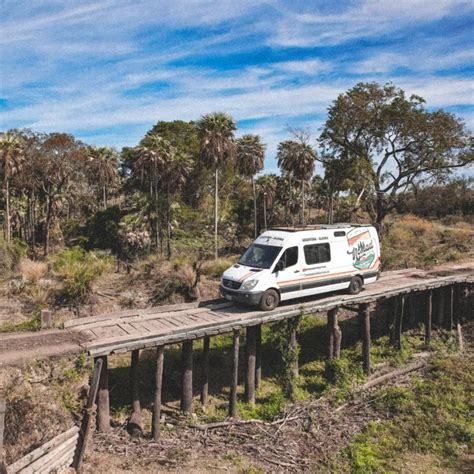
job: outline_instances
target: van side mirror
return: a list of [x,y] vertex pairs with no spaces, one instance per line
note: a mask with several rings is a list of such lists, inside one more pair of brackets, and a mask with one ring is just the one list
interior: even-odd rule
[[281,260],[276,264],[274,272],[284,271],[283,270],[285,269],[285,265],[283,260]]

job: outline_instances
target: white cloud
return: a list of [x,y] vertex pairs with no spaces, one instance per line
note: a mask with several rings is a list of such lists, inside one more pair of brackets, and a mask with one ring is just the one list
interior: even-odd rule
[[472,1],[466,0],[373,0],[349,3],[349,7],[335,14],[331,13],[325,14],[321,12],[311,2],[304,13],[294,11],[289,7],[283,7],[284,15],[284,20],[277,24],[275,34],[272,38],[273,43],[280,46],[299,47],[340,44],[356,38],[365,38],[377,35],[387,35],[409,25],[437,20],[453,12],[460,14],[465,11],[472,9]]

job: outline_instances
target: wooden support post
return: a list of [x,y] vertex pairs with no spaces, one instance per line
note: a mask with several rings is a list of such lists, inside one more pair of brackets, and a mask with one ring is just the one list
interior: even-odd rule
[[164,360],[164,346],[158,346],[156,353],[155,380],[154,401],[153,405],[152,424],[152,435],[154,440],[158,441],[160,437],[160,425],[161,411],[162,389],[162,383]]
[[334,329],[333,331],[334,323],[334,319],[335,315],[334,313],[334,309],[327,311],[327,320],[328,342],[328,347],[327,356],[330,360],[334,358]]
[[256,331],[255,327],[247,327],[246,332],[246,357],[247,361],[246,370],[245,393],[245,401],[253,405],[255,404],[255,384],[256,362]]
[[209,336],[205,336],[203,340],[202,370],[201,375],[201,391],[200,400],[203,406],[205,406],[208,404],[209,382],[209,360],[210,344],[210,340]]
[[398,350],[402,350],[402,334],[403,322],[405,307],[405,297],[403,294],[400,298],[400,303],[399,308],[396,315],[395,330],[395,346]]
[[454,285],[450,285],[449,290],[449,297],[448,316],[448,320],[449,330],[452,331],[454,327]]
[[235,329],[233,333],[233,348],[232,355],[233,353],[232,364],[232,376],[230,389],[229,402],[229,417],[233,418],[236,416],[237,408],[237,397],[238,375],[239,354],[240,336],[240,330]]
[[4,456],[3,447],[4,428],[4,424],[6,408],[6,403],[4,398],[0,396],[0,474],[6,474],[7,472],[6,464]]
[[429,347],[431,343],[432,333],[432,309],[433,291],[429,289],[428,293],[427,310],[425,324],[425,344],[428,348]]
[[359,307],[359,311],[358,315],[359,319],[359,324],[362,341],[363,365],[364,372],[369,375],[371,371],[370,352],[371,345],[370,324],[370,319],[369,304],[360,304]]
[[184,341],[182,344],[182,376],[181,409],[184,413],[192,413],[193,409],[192,403],[193,399],[193,340],[189,341]]
[[52,312],[49,310],[41,310],[40,314],[41,322],[41,329],[48,329],[52,327]]
[[291,329],[289,336],[289,352],[291,356],[291,368],[294,378],[297,378],[299,374],[298,347],[297,340],[297,333],[296,329]]
[[397,342],[396,327],[398,318],[399,310],[399,299],[399,297],[392,298],[391,313],[390,323],[389,330],[389,336],[390,344],[393,346],[397,346]]
[[109,398],[108,375],[108,356],[102,356],[97,358],[102,360],[102,366],[97,397],[97,427],[100,432],[108,432],[110,429],[110,413]]
[[461,317],[461,307],[462,309],[461,303],[463,292],[461,286],[457,285],[453,292],[453,298],[456,298],[457,302],[456,306],[456,310],[453,309],[454,327],[456,331],[457,341],[458,348],[459,352],[462,352],[464,348],[464,343],[462,334]]
[[93,418],[93,409],[97,396],[103,363],[103,359],[96,359],[93,375],[88,394],[87,402],[85,407],[84,414],[81,424],[81,427],[78,434],[78,440],[75,451],[72,466],[78,473],[81,472],[82,463],[86,449],[92,434],[91,429]]
[[342,331],[338,323],[338,311],[336,308],[335,312],[334,321],[334,358],[338,359],[340,357],[342,338]]
[[340,357],[342,334],[341,330],[338,324],[338,308],[335,308],[328,311],[328,320],[329,340],[328,355],[329,359],[336,358]]
[[130,380],[130,389],[132,412],[128,422],[128,430],[133,434],[138,434],[142,431],[141,414],[141,410],[139,390],[139,350],[133,350],[131,353]]
[[262,361],[262,326],[260,325],[255,326],[256,334],[256,360],[255,383],[255,389],[257,390],[261,387],[262,367],[261,369]]
[[437,290],[438,295],[437,308],[437,316],[436,323],[438,328],[442,328],[443,326],[444,319],[445,315],[445,289],[446,288],[442,287]]

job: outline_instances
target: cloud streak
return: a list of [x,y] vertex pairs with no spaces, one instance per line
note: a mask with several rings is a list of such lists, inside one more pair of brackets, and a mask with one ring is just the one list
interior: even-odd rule
[[[110,0],[102,2],[11,2],[8,10],[3,2],[0,13],[0,128],[29,127],[42,131],[65,130],[93,143],[133,146],[157,120],[192,120],[212,110],[223,110],[234,115],[241,125],[241,132],[260,133],[268,145],[268,155],[273,158],[278,142],[288,135],[287,126],[306,126],[315,134],[322,123],[328,106],[339,94],[359,81],[391,81],[412,93],[424,96],[429,106],[460,110],[468,123],[472,124],[473,89],[469,74],[474,54],[469,25],[474,12],[471,3],[459,0],[435,1],[424,0],[391,2],[370,0],[337,4],[337,11],[332,2],[291,3],[278,0],[257,3],[248,1],[129,1]],[[271,157],[266,168],[273,169],[276,164]]]

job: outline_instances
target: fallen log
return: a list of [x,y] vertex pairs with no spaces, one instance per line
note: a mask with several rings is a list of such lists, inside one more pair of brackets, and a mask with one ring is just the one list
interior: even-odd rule
[[354,393],[358,393],[369,389],[373,387],[381,384],[387,381],[397,377],[417,370],[427,365],[427,360],[423,359],[410,364],[407,366],[390,372],[374,378],[370,380],[358,388]]

